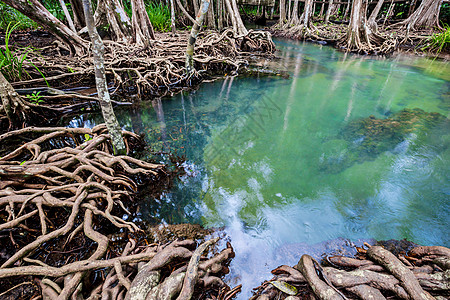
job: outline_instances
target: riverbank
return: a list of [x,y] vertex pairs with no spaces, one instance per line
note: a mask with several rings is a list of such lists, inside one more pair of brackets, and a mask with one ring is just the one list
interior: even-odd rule
[[345,43],[346,36],[348,29],[348,23],[332,21],[325,23],[321,20],[316,20],[309,30],[303,26],[289,25],[287,22],[285,25],[275,24],[267,29],[272,33],[273,37],[285,38],[306,41],[334,47],[339,50],[345,52],[349,52],[366,55],[392,55],[396,53],[410,53],[415,55],[424,56],[434,59],[437,58],[445,60],[450,60],[450,49],[447,42],[443,41],[444,45],[442,48],[440,42],[431,37],[444,32],[441,30],[430,30],[418,31],[407,34],[406,29],[393,26],[378,25],[375,33],[377,38],[371,39],[371,43],[362,43],[359,47],[348,49]]

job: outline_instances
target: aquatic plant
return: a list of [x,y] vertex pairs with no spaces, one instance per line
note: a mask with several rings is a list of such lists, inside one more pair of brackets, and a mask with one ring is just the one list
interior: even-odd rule
[[326,142],[328,151],[323,156],[319,165],[319,170],[331,173],[338,173],[349,167],[355,163],[359,163],[376,159],[382,152],[395,150],[396,146],[407,139],[410,134],[420,134],[426,132],[432,128],[448,120],[445,116],[434,112],[429,113],[417,108],[413,109],[404,109],[388,118],[383,119],[379,119],[372,115],[366,118],[354,120],[344,127],[336,138]]

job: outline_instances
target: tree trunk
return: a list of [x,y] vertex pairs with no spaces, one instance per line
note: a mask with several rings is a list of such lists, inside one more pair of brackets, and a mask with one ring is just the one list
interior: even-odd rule
[[[108,23],[110,24],[110,28],[114,36],[116,41],[127,43],[132,42],[133,38],[133,30],[131,22],[123,7],[122,3],[118,0],[99,0],[97,9],[96,14],[106,14]],[[102,20],[96,19],[97,23]]]
[[329,22],[329,18],[331,13],[331,11],[333,4],[333,0],[329,0],[329,2],[325,18],[325,24]]
[[221,31],[224,26],[223,23],[223,15],[222,6],[223,8],[222,0],[216,0],[217,9],[218,19],[218,30]]
[[84,12],[91,42],[94,62],[95,74],[98,97],[103,117],[110,135],[111,141],[113,146],[114,154],[124,154],[126,151],[125,145],[123,140],[121,130],[113,110],[107,86],[104,63],[104,45],[94,25],[94,20],[90,3],[90,0],[83,0]]
[[146,11],[145,6],[144,0],[131,0],[132,12],[132,27],[134,35],[135,41],[138,45],[150,46],[150,41],[155,39],[154,30],[148,15]]
[[353,3],[351,12],[351,16],[349,25],[345,39],[345,46],[347,49],[347,51],[356,50],[360,50],[364,49],[364,44],[367,44],[370,48],[370,42],[369,37],[371,33],[370,29],[366,25],[366,14],[367,10],[368,0],[353,0]]
[[21,124],[24,120],[23,112],[20,111],[22,104],[20,97],[11,85],[6,79],[0,71],[0,95],[1,101],[0,112],[2,109],[5,113],[9,121],[9,130],[13,129],[22,128]]
[[60,40],[69,47],[71,53],[82,53],[87,47],[87,42],[80,38],[77,34],[51,14],[38,0],[1,0],[6,4],[14,8],[23,14],[44,27],[56,36]]
[[197,36],[200,30],[205,16],[208,10],[210,4],[209,0],[203,0],[199,11],[196,18],[196,23],[194,23],[190,33],[190,35],[187,46],[186,53],[186,68],[187,74],[188,76],[192,74],[195,69],[194,70],[193,62],[193,58],[194,48]]
[[412,0],[408,11],[407,17],[408,17],[412,14],[415,9],[417,2],[417,0]]
[[298,24],[299,22],[298,9],[298,5],[299,1],[295,0],[294,5],[292,12],[290,23],[291,24]]
[[70,28],[73,32],[77,32],[73,22],[70,14],[64,1],[65,0],[59,0],[59,1],[64,13]]
[[171,28],[172,34],[175,34],[176,33],[175,20],[175,13],[174,0],[170,0],[171,16]]
[[351,2],[352,1],[348,0],[347,3],[346,9],[344,15],[344,19],[346,19],[348,15],[350,10]]
[[231,0],[235,16],[235,18],[237,22],[238,32],[236,32],[240,35],[247,35],[248,33],[248,32],[244,24],[240,15],[236,0]]
[[370,16],[368,20],[368,25],[372,31],[376,32],[377,30],[377,26],[376,19],[382,6],[384,2],[384,0],[378,0],[376,7],[375,7]]
[[423,0],[418,9],[410,16],[405,20],[398,24],[405,25],[407,32],[411,31],[415,31],[421,29],[431,29],[434,27],[439,27],[439,18],[440,8],[443,0]]
[[286,0],[280,0],[279,8],[280,12],[279,24],[282,26],[284,23],[286,19]]
[[73,14],[73,20],[76,28],[79,30],[85,27],[86,26],[82,3],[81,2],[80,0],[69,0],[70,2]]
[[323,15],[325,5],[325,1],[323,1],[321,5],[321,9],[319,13],[319,16],[320,18],[324,16]]
[[301,24],[305,26],[306,28],[310,28],[311,23],[312,9],[313,4],[313,0],[306,0],[305,3],[305,5],[303,13],[301,17]]
[[225,0],[225,2],[228,12],[229,17],[230,17],[233,29],[233,31],[237,33],[238,31],[237,20],[236,20],[234,12],[230,0]]

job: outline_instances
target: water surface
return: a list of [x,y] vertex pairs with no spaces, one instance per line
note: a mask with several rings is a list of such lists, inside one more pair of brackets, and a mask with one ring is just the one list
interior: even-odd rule
[[[196,222],[208,227],[223,227],[238,254],[231,265],[230,283],[244,282],[242,300],[250,296],[250,289],[270,277],[270,270],[281,264],[296,264],[302,251],[321,251],[339,241],[366,239],[406,239],[420,244],[450,246],[449,161],[450,157],[448,117],[450,101],[450,70],[447,63],[414,57],[399,56],[387,59],[346,55],[328,47],[278,40],[279,60],[265,63],[270,67],[288,71],[292,77],[284,79],[280,76],[253,78],[230,77],[204,84],[196,91],[182,93],[172,98],[143,103],[140,109],[132,111],[122,110],[118,113],[120,122],[125,128],[144,133],[155,151],[171,151],[186,157],[185,167],[187,174],[159,199],[146,199],[144,206],[145,217],[152,221],[169,223]],[[378,132],[390,130],[381,122],[395,119],[403,109],[410,109],[406,114],[415,115],[400,125],[397,133],[385,135]],[[95,117],[74,121],[95,124]],[[367,126],[356,131],[362,119]]]

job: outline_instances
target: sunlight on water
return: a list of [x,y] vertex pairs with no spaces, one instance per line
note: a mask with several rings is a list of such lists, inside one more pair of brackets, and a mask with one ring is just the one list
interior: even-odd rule
[[[237,255],[232,264],[229,281],[240,279],[244,284],[242,300],[250,295],[251,289],[270,276],[270,270],[281,264],[295,264],[303,251],[319,254],[333,245],[342,245],[358,239],[406,239],[422,244],[450,246],[449,161],[450,157],[448,116],[450,100],[450,69],[447,63],[403,56],[386,59],[346,55],[327,47],[277,40],[280,59],[266,63],[271,67],[290,72],[291,77],[229,78],[202,85],[197,91],[178,95],[173,98],[144,103],[140,110],[119,112],[119,121],[125,128],[145,133],[154,150],[173,151],[186,157],[186,175],[154,205],[146,204],[148,219],[170,223],[199,222],[208,227],[224,227],[235,249]],[[78,119],[72,123],[77,126],[90,120]]]

